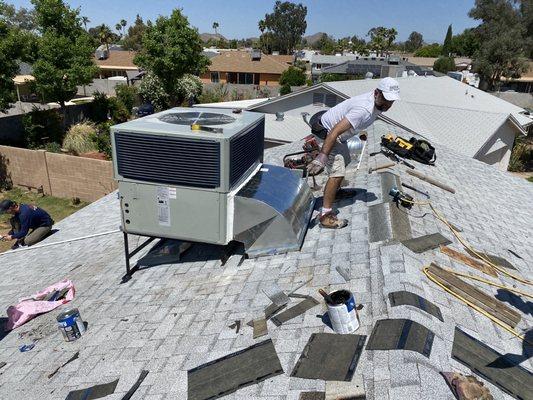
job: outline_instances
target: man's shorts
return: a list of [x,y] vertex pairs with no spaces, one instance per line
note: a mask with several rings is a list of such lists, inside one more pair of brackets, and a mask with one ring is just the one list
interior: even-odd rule
[[337,142],[329,155],[327,165],[326,163],[325,170],[326,174],[330,177],[337,177],[341,178],[345,177],[346,173],[346,167],[351,161],[348,147],[346,143]]

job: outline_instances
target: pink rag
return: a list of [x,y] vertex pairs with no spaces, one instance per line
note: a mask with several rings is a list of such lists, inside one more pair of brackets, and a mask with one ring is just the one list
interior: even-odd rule
[[[29,297],[21,299],[17,305],[11,306],[7,309],[8,320],[5,327],[6,330],[12,330],[22,325],[36,316],[40,314],[46,313],[64,304],[69,302],[74,298],[75,290],[73,283],[69,280],[63,280],[52,285],[39,292],[36,293]],[[56,301],[42,301],[47,295],[56,291],[61,291],[68,288],[68,291],[63,299]]]

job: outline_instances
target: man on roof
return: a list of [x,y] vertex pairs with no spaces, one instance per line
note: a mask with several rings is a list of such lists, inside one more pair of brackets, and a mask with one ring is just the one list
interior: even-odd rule
[[1,239],[9,241],[16,240],[11,249],[15,249],[22,245],[30,246],[35,244],[44,239],[52,229],[54,222],[47,212],[33,205],[19,204],[11,200],[6,199],[0,202],[0,214],[8,213],[12,215],[10,222],[12,229],[6,234],[0,236]]
[[349,149],[346,141],[359,133],[359,140],[366,140],[366,135],[360,132],[370,126],[381,113],[390,109],[395,100],[399,100],[399,84],[394,78],[386,77],[380,81],[377,88],[373,91],[353,97],[342,102],[325,112],[313,122],[313,117],[310,121],[313,133],[319,136],[326,134],[325,139],[320,152],[308,167],[309,175],[319,174],[324,168],[329,178],[324,189],[323,206],[318,217],[322,227],[335,229],[344,228],[347,224],[347,220],[339,219],[333,211],[332,207],[346,173],[345,170],[350,161]]

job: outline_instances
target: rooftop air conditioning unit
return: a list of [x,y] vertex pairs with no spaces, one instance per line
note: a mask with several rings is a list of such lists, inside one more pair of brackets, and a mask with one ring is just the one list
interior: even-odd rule
[[237,114],[227,109],[176,108],[111,127],[115,178],[118,182],[122,215],[122,228],[126,233],[224,245],[232,241],[243,242],[248,255],[270,254],[299,249],[303,240],[312,211],[314,200],[310,189],[300,173],[280,167],[262,164],[263,156],[265,118],[263,114],[245,111]]

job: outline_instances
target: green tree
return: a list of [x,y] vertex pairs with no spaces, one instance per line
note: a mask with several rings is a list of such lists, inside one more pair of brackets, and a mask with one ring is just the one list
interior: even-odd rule
[[424,46],[419,49],[415,52],[414,56],[419,57],[433,57],[431,58],[437,57],[441,54],[442,50],[442,46],[437,43],[432,43],[434,44]]
[[452,36],[453,38],[452,29],[452,25],[450,24],[447,30],[446,36],[442,48],[442,52],[441,54],[446,57],[449,57],[452,50]]
[[125,36],[125,29],[127,25],[127,21],[125,19],[121,19],[120,24],[122,29],[121,34],[121,36]]
[[306,80],[306,76],[304,72],[299,68],[291,66],[286,70],[282,73],[279,81],[280,85],[301,86],[305,85]]
[[209,63],[208,58],[202,54],[203,46],[198,31],[190,26],[187,18],[178,10],[174,10],[169,18],[160,16],[152,27],[148,27],[143,36],[143,47],[134,60],[135,64],[149,71],[159,79],[165,92],[168,96],[171,105],[180,104],[183,99],[177,87],[178,80],[186,73],[198,74],[205,71]]
[[[109,46],[113,41],[113,35],[109,26],[105,25],[106,24],[101,24],[101,25],[97,27],[98,31],[98,38],[99,42],[101,45],[105,45],[108,52],[109,52]],[[118,27],[121,24],[117,24]]]
[[528,47],[527,29],[523,22],[523,15],[521,15],[520,8],[515,7],[514,2],[509,0],[477,0],[474,7],[470,10],[469,15],[472,19],[480,20],[481,24],[476,29],[476,33],[479,39],[480,47],[475,53],[473,59],[474,68],[481,76],[481,87],[490,90],[498,89],[502,78],[517,78],[529,68],[525,57]]
[[351,44],[351,50],[358,53],[362,55],[364,55],[368,54],[368,46],[366,42],[363,38],[359,38],[355,35],[353,36],[352,36],[350,40]]
[[120,23],[117,23],[115,26],[115,31],[116,29],[119,33],[120,36],[122,32],[122,27]]
[[478,50],[480,45],[479,40],[475,32],[475,29],[464,29],[463,33],[453,36],[451,46],[451,53],[457,56],[472,57],[477,50]]
[[395,28],[388,28],[380,26],[381,27],[375,27],[369,30],[367,35],[370,36],[370,42],[369,46],[372,50],[376,51],[377,54],[381,56],[385,53],[388,53],[397,35],[397,32]]
[[139,87],[139,93],[143,101],[152,104],[156,111],[161,111],[170,107],[170,99],[163,86],[163,84],[159,78],[151,73],[147,73],[143,78]]
[[82,15],[81,20],[84,26],[84,28],[87,32],[87,23],[91,22],[90,21],[89,17],[83,16]]
[[334,54],[335,54],[337,48],[337,44],[334,39],[330,36],[326,34],[323,34],[317,42],[316,41],[312,47],[312,48],[319,51],[323,54],[329,55]]
[[453,58],[451,57],[440,56],[434,63],[433,68],[433,70],[440,72],[445,74],[450,71],[455,71],[455,63]]
[[409,36],[407,40],[404,44],[405,50],[408,52],[414,52],[421,48],[423,45],[423,36],[420,32],[413,31]]
[[138,104],[138,90],[137,86],[122,84],[118,84],[120,85],[115,86],[115,91],[116,95],[119,100],[125,107],[130,114],[133,107]]
[[142,46],[142,37],[147,28],[147,26],[143,21],[141,17],[137,14],[134,24],[129,26],[127,35],[123,38],[123,46],[125,50],[139,51]]
[[218,22],[213,22],[213,23],[212,27],[215,32],[215,35],[218,35],[217,29],[218,29],[220,25],[219,24]]
[[93,61],[93,49],[90,38],[82,27],[78,9],[74,10],[64,4],[62,0],[31,0],[35,7],[38,28],[41,35],[37,40],[36,47],[35,61],[33,65],[33,74],[36,79],[36,91],[44,96],[45,100],[59,102],[63,113],[65,109],[65,102],[71,99],[76,94],[78,85],[86,85],[90,83],[98,70]]
[[22,30],[29,31],[35,31],[37,27],[36,26],[35,13],[33,9],[28,9],[21,6],[18,10],[12,5],[8,4],[3,1],[0,1],[0,18],[10,27],[14,27]]
[[530,59],[533,59],[533,1],[529,0],[520,0],[520,11],[522,18],[522,23],[526,30],[525,35],[526,41],[526,53]]
[[17,61],[21,55],[21,49],[17,38],[18,36],[14,28],[8,27],[7,23],[0,19],[0,71],[2,71],[0,74],[0,112],[5,112],[15,100],[15,90],[13,80],[19,69]]
[[272,34],[273,44],[273,48],[279,50],[281,54],[292,54],[295,48],[301,41],[302,37],[306,30],[307,26],[306,20],[307,8],[301,4],[295,4],[287,1],[283,2],[278,0],[275,4],[273,12],[265,15],[263,22],[265,28],[267,32]]

